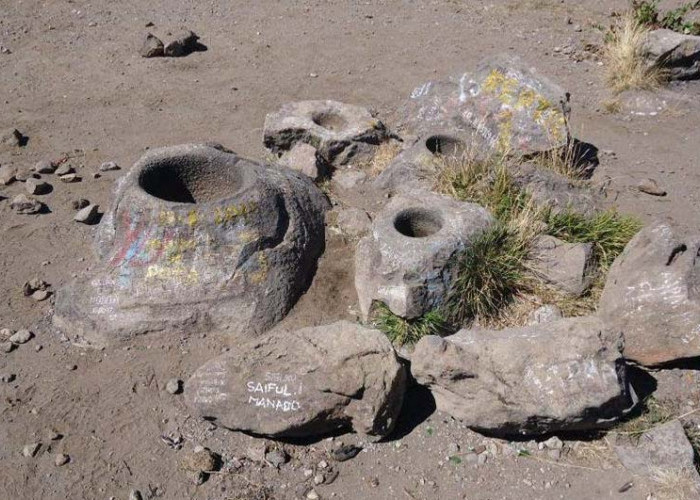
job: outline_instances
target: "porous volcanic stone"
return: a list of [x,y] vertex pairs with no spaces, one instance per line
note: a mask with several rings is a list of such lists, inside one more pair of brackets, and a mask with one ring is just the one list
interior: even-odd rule
[[700,237],[695,234],[688,235],[679,228],[665,222],[659,222],[646,227],[635,236],[612,265],[600,300],[599,314],[607,324],[623,332],[625,337],[624,357],[644,365],[652,366],[681,359],[700,356],[700,262],[697,257],[700,250]]
[[375,437],[385,436],[392,431],[402,403],[406,378],[403,366],[399,362],[389,341],[381,332],[343,321],[334,324],[302,329],[291,332],[275,332],[211,360],[198,369],[187,382],[185,389],[186,401],[196,413],[226,428],[275,437],[302,437],[319,435],[350,425],[356,432]]
[[656,66],[665,70],[668,78],[681,80],[698,78],[700,74],[700,36],[686,35],[667,29],[658,29],[648,33],[644,43],[643,54],[649,66]]
[[298,143],[307,143],[314,147],[325,163],[335,166],[344,165],[355,160],[363,161],[372,157],[378,146],[388,138],[386,127],[365,108],[330,100],[316,100],[287,103],[277,111],[266,116],[264,127],[264,146],[277,155],[290,150]]
[[449,337],[426,336],[418,342],[412,357],[411,371],[416,380],[431,390],[438,408],[461,420],[474,429],[501,434],[535,434],[564,430],[577,430],[604,427],[613,422],[632,406],[633,400],[620,350],[621,336],[605,329],[603,323],[594,316],[563,319],[538,325],[500,330],[463,330]]
[[448,291],[454,277],[454,256],[468,246],[471,240],[490,226],[494,220],[487,210],[473,203],[459,202],[447,197],[428,192],[416,191],[395,196],[375,218],[370,234],[358,243],[355,262],[355,283],[362,315],[367,320],[373,301],[378,300],[386,304],[393,313],[405,318],[415,318],[440,305]]
[[287,167],[305,174],[313,180],[317,180],[324,172],[323,163],[317,157],[317,152],[315,147],[305,143],[296,143],[292,149],[284,154],[280,159],[280,163]]
[[324,249],[324,215],[328,202],[307,177],[287,169],[282,170],[243,159],[218,147],[203,145],[184,145],[154,150],[142,157],[119,183],[111,209],[105,213],[96,236],[96,247],[101,263],[90,275],[81,278],[56,293],[54,322],[75,343],[99,346],[151,331],[185,332],[191,334],[200,331],[226,332],[230,337],[246,337],[261,334],[284,316],[312,280],[317,259]]

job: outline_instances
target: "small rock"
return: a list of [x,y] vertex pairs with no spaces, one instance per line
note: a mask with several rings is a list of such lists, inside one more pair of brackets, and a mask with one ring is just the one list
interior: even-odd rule
[[4,46],[0,46],[0,53],[9,55],[10,54],[13,52],[8,48]]
[[348,190],[355,188],[359,184],[365,181],[367,174],[361,171],[346,170],[346,171],[337,172],[333,177],[332,182],[336,185],[343,189]]
[[274,450],[265,454],[265,460],[271,464],[275,467],[278,468],[287,462],[289,458],[287,454],[284,450]]
[[555,305],[550,304],[539,307],[528,316],[527,325],[533,325],[552,322],[563,318],[563,314],[560,308]]
[[165,386],[167,392],[173,395],[178,394],[181,392],[182,381],[179,379],[175,378],[171,378],[166,384],[166,388]]
[[333,451],[332,455],[335,460],[339,462],[346,461],[353,458],[358,455],[362,448],[358,447],[354,445],[345,445]]
[[280,159],[280,163],[287,167],[300,172],[311,178],[313,180],[317,180],[323,173],[322,162],[319,158],[316,148],[303,142],[299,142],[289,151],[284,154]]
[[307,493],[306,498],[309,500],[317,500],[320,498],[318,494],[315,490],[312,489]]
[[485,453],[481,453],[483,454],[479,454],[477,460],[478,465],[482,465],[486,464],[488,457],[489,456]]
[[0,341],[8,341],[10,337],[14,332],[11,330],[7,328],[4,328],[0,329]]
[[68,174],[60,176],[60,180],[65,183],[71,183],[79,181],[81,179],[74,173],[70,173],[72,174]]
[[38,174],[29,169],[25,168],[25,169],[18,170],[15,175],[15,179],[20,182],[24,182],[29,179],[32,178],[39,178]]
[[303,472],[305,478],[308,478],[312,476],[313,474],[313,470],[311,469],[305,469]]
[[140,491],[133,489],[132,491],[131,489],[129,496],[129,500],[143,500],[143,498],[140,492]]
[[16,213],[21,214],[26,214],[26,215],[39,213],[43,209],[43,204],[37,200],[28,196],[21,194],[14,197],[10,205],[10,206]]
[[23,456],[28,458],[33,457],[34,457],[38,450],[40,446],[40,443],[32,443],[24,446],[22,452]]
[[561,455],[561,450],[559,449],[548,449],[547,453],[550,459],[557,461],[560,459]]
[[321,460],[318,464],[318,468],[323,469],[327,469],[329,465],[327,461],[323,460]]
[[19,345],[27,343],[33,336],[33,335],[29,330],[23,329],[18,331],[9,338],[11,343]]
[[196,472],[210,472],[216,470],[218,465],[218,457],[208,449],[201,447],[197,447],[194,451],[185,457],[183,461],[183,467],[184,469]]
[[324,483],[325,479],[324,475],[319,473],[320,474],[315,475],[313,480],[314,484],[319,485]]
[[656,180],[648,178],[641,181],[638,185],[638,190],[644,193],[654,196],[664,196],[667,194],[666,191],[659,186]]
[[99,206],[95,204],[91,204],[81,209],[80,209],[74,217],[75,221],[86,224],[91,225],[96,223],[98,218],[98,210]]
[[71,164],[67,163],[63,163],[57,167],[54,173],[59,176],[70,174],[74,172],[74,170]]
[[62,466],[66,464],[70,461],[70,457],[68,455],[61,453],[57,454],[56,454],[54,462],[56,466]]
[[5,383],[9,383],[13,382],[16,378],[16,375],[14,374],[4,374],[0,376],[0,380]]
[[104,172],[109,171],[120,170],[120,168],[115,162],[111,161],[107,162],[102,163],[99,167],[99,171]]
[[458,453],[460,449],[460,448],[458,444],[453,442],[454,443],[450,443],[447,448],[448,454],[449,455],[453,455]]
[[371,221],[367,213],[363,210],[352,207],[340,209],[337,214],[337,225],[343,233],[352,238],[359,237],[365,234],[369,229],[371,225]]
[[0,145],[7,148],[20,147],[24,141],[23,135],[16,129],[12,128],[7,128],[9,129],[0,130]]
[[49,174],[54,173],[58,166],[51,161],[44,159],[36,163],[33,170],[37,173],[42,174]]
[[162,41],[151,33],[148,33],[141,48],[139,52],[140,55],[145,58],[160,57],[164,56],[164,45]]
[[31,296],[35,292],[39,290],[43,290],[47,289],[49,285],[44,281],[38,278],[34,278],[24,283],[23,288],[23,292],[24,296]]
[[0,350],[5,353],[10,353],[14,348],[14,344],[11,342],[7,341],[0,344]]
[[90,204],[88,200],[80,198],[76,200],[72,201],[71,205],[74,210],[79,210],[86,207]]
[[8,185],[12,183],[15,179],[16,169],[9,165],[3,165],[0,169],[0,184],[4,185]]
[[38,302],[46,300],[50,295],[51,294],[49,291],[45,290],[37,290],[32,294],[32,298],[36,301]]
[[194,32],[188,30],[181,33],[172,41],[165,45],[164,50],[164,55],[168,57],[180,57],[185,56],[196,50],[199,38]]
[[546,447],[549,449],[561,450],[564,446],[564,443],[557,437],[555,435],[544,441],[545,448]]
[[63,438],[63,435],[54,429],[49,429],[47,436],[49,440],[54,441],[55,441],[59,440]]
[[25,188],[29,194],[36,195],[40,195],[48,193],[51,189],[51,185],[46,182],[32,178],[29,178],[25,184]]

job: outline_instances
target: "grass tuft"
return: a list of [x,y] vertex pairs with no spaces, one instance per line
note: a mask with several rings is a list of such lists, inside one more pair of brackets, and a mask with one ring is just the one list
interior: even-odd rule
[[665,73],[662,69],[655,67],[649,67],[644,58],[644,41],[651,28],[639,22],[633,13],[629,12],[619,18],[608,35],[603,51],[603,59],[605,67],[605,79],[610,88],[616,93],[631,89],[642,89],[653,90],[659,87],[664,81]]
[[424,336],[431,335],[444,335],[450,332],[450,325],[442,313],[436,310],[427,313],[421,317],[415,319],[409,320],[400,317],[391,312],[388,306],[382,303],[377,303],[374,308],[373,315],[373,324],[388,337],[392,343],[399,345],[413,345]]

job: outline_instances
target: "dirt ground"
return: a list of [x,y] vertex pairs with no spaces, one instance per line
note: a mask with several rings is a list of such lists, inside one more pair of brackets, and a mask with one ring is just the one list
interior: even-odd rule
[[[327,454],[339,441],[358,444],[358,436],[346,435],[305,444],[266,442],[271,446],[284,446],[292,459],[279,469],[253,459],[262,440],[216,428],[189,416],[182,397],[163,391],[170,377],[187,378],[201,363],[222,351],[226,342],[213,336],[181,337],[149,334],[125,348],[81,351],[50,329],[51,301],[36,302],[21,295],[22,283],[37,275],[57,289],[96,264],[90,244],[95,228],[73,223],[71,201],[80,196],[107,208],[115,180],[126,170],[91,176],[101,162],[113,160],[126,169],[150,147],[190,142],[216,141],[249,158],[265,158],[261,137],[264,116],[287,101],[326,98],[372,107],[391,128],[398,108],[413,88],[424,81],[469,70],[483,57],[503,51],[520,55],[571,93],[574,135],[600,148],[600,164],[593,181],[611,180],[618,208],[648,221],[663,216],[693,228],[700,215],[698,153],[700,138],[700,82],[673,86],[674,106],[653,118],[605,113],[602,102],[608,97],[597,60],[581,50],[586,43],[600,44],[612,11],[625,9],[625,1],[517,0],[487,2],[451,0],[411,1],[211,1],[0,0],[0,44],[12,52],[0,55],[0,128],[16,127],[30,138],[25,147],[0,155],[0,163],[29,169],[38,159],[69,156],[84,180],[66,185],[47,175],[55,190],[41,197],[51,212],[34,216],[14,214],[8,201],[24,189],[20,182],[0,189],[0,328],[32,328],[37,337],[9,354],[0,353],[0,374],[15,374],[13,382],[0,382],[0,499],[127,499],[134,488],[145,498],[181,499],[304,498],[312,486],[320,498],[375,499],[647,499],[657,487],[643,478],[634,478],[616,462],[602,440],[569,442],[558,462],[543,450],[520,457],[504,451],[512,445],[475,434],[450,417],[434,411],[430,398],[416,388],[410,392],[397,433],[384,443],[368,444],[354,460],[335,464]],[[355,318],[356,298],[352,283],[352,242],[332,233],[312,287],[281,326],[302,326]],[[183,25],[196,32],[209,50],[180,58],[142,59],[137,52],[147,31],[165,39]],[[223,455],[224,469],[198,486],[180,462],[197,444]],[[657,179],[669,193],[658,199],[638,192],[635,184],[648,175]],[[304,469],[335,475],[317,465],[325,459],[338,474],[333,483],[314,486]],[[469,450],[485,444],[488,451],[486,463],[472,463]],[[23,457],[24,444],[42,443],[36,457]],[[587,57],[578,63],[562,49],[569,45]],[[58,468],[54,463],[55,453],[69,454],[70,462]],[[184,439],[180,450],[170,446],[160,436]],[[624,492],[618,491],[631,480],[634,486]],[[52,430],[63,436],[51,441]]]

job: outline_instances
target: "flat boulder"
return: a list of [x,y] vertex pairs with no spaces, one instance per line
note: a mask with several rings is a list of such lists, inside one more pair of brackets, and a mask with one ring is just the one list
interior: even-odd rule
[[648,33],[644,42],[643,55],[649,66],[655,66],[665,71],[668,78],[678,80],[695,79],[700,77],[700,36],[682,34],[668,29],[658,29]]
[[191,377],[185,387],[186,402],[195,413],[226,428],[272,437],[306,437],[322,435],[343,428],[351,427],[357,432],[377,439],[386,435],[393,429],[402,404],[407,376],[388,339],[381,333],[350,322],[341,321],[334,324],[300,329],[295,331],[272,333],[254,342],[243,345],[204,364]]
[[464,421],[470,428],[496,434],[539,434],[557,431],[593,429],[611,425],[634,404],[621,353],[621,336],[610,331],[595,317],[579,317],[559,320],[530,326],[500,330],[462,330],[450,337],[426,336],[418,342],[412,357],[411,373],[419,383],[427,386],[435,398],[438,409]]
[[665,222],[661,222],[646,227],[633,238],[612,265],[600,300],[599,313],[607,325],[623,332],[625,337],[624,356],[629,359],[646,366],[654,366],[687,358],[700,356],[700,262],[697,257],[700,247],[700,238],[695,234],[687,235],[679,228]]

